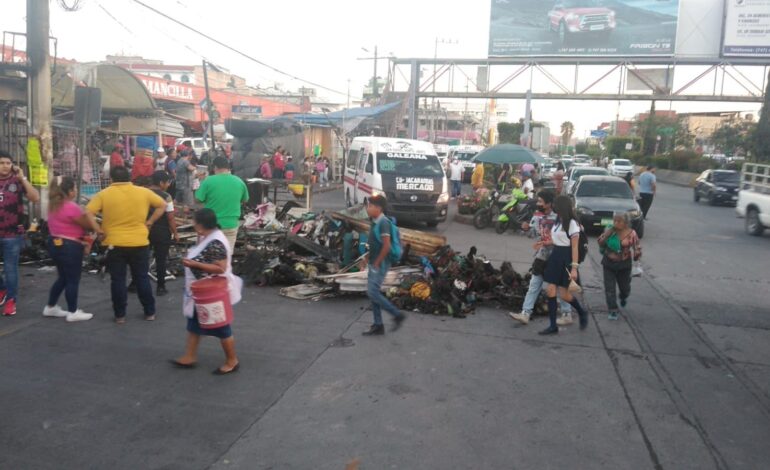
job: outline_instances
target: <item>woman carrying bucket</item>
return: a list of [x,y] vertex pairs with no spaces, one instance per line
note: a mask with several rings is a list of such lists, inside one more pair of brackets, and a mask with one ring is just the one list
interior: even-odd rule
[[188,335],[185,354],[179,358],[170,362],[181,368],[194,368],[197,361],[197,351],[201,336],[213,336],[220,339],[226,358],[226,363],[212,372],[216,375],[223,375],[238,371],[239,365],[231,326],[232,318],[232,306],[241,300],[242,280],[233,274],[231,266],[232,252],[226,238],[218,226],[215,213],[210,209],[201,209],[194,214],[194,228],[199,235],[198,244],[192,247],[183,261],[185,268],[185,284],[183,304],[183,312],[187,320]]

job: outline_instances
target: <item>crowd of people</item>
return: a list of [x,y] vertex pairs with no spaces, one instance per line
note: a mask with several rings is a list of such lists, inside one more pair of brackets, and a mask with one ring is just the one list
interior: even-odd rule
[[[295,178],[299,177],[294,159],[291,153],[281,146],[278,146],[272,155],[265,154],[262,159],[258,172],[253,176],[268,180],[284,180],[290,182],[295,181]],[[317,155],[308,155],[302,163],[302,175],[304,184],[313,184],[318,183],[320,188],[330,187],[331,177],[331,165],[330,160],[321,153]]]

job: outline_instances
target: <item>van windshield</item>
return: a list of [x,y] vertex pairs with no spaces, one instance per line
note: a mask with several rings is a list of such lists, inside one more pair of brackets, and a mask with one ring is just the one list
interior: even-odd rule
[[437,156],[405,153],[398,153],[392,152],[386,153],[377,153],[377,166],[379,173],[384,175],[389,174],[403,176],[431,177],[438,176],[444,176],[444,172]]
[[470,161],[480,152],[470,151],[459,151],[454,153],[454,158],[456,158],[461,161]]

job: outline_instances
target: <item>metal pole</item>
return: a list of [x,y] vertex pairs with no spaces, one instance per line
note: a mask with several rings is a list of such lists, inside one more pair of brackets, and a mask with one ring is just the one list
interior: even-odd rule
[[207,71],[207,63],[204,59],[202,63],[203,67],[204,83],[205,90],[206,108],[206,112],[208,116],[209,121],[208,126],[208,132],[211,143],[210,149],[208,150],[212,151],[215,149],[213,131],[212,104],[210,98],[208,78]]
[[419,98],[418,95],[420,76],[419,64],[417,60],[411,60],[411,72],[409,94],[409,114],[408,118],[409,124],[409,130],[408,134],[410,139],[417,139]]
[[380,101],[379,100],[379,89],[377,79],[377,72],[378,52],[378,48],[375,44],[374,53],[374,66],[373,89],[373,95],[376,102]]
[[[48,169],[48,179],[53,179],[53,150],[51,121],[52,117],[51,104],[51,67],[49,49],[49,33],[50,29],[49,0],[27,0],[27,51],[30,64],[30,70],[28,83],[31,99],[29,105],[30,111],[28,119],[29,133],[39,137],[41,148],[41,156]],[[44,202],[41,211],[41,216],[46,216],[47,209]],[[47,201],[47,189],[43,188],[43,201]]]
[[527,91],[527,95],[525,109],[525,113],[524,128],[520,144],[527,147],[530,147],[530,138],[529,136],[531,124],[531,100],[532,94],[531,89]]
[[85,108],[82,114],[83,119],[80,125],[81,133],[79,157],[77,163],[77,190],[76,203],[80,205],[81,197],[81,190],[83,177],[82,172],[85,156],[87,152],[87,144],[88,146],[87,137],[88,127],[90,120],[90,89],[87,90],[84,106]]
[[[434,115],[435,107],[435,95],[431,100],[431,110],[429,116],[429,138],[430,142],[435,143],[436,138],[435,131]],[[438,37],[436,37],[434,47],[434,62],[433,66],[432,87],[432,92],[435,94],[437,77],[436,76],[437,68],[436,63],[437,57]]]

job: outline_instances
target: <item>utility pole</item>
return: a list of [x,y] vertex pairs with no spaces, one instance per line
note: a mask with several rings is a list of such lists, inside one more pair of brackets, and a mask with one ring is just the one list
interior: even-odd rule
[[531,117],[531,97],[532,95],[531,90],[527,90],[526,99],[525,111],[524,128],[520,144],[526,147],[530,148],[530,139]]
[[378,46],[375,44],[374,51],[374,65],[373,88],[373,95],[375,102],[379,102],[379,90],[377,76],[378,51]]
[[[49,180],[53,178],[53,150],[51,121],[52,117],[51,104],[51,67],[49,49],[49,33],[50,29],[49,0],[27,0],[27,53],[30,64],[28,84],[31,98],[29,105],[28,128],[30,135],[37,135],[40,141],[42,158],[48,169],[48,176]],[[42,200],[47,200],[45,193]]]
[[215,149],[213,130],[213,122],[212,103],[210,99],[209,86],[207,70],[207,63],[204,59],[202,63],[203,67],[205,94],[206,105],[205,109],[209,119],[208,130],[207,132],[209,136],[211,144],[210,145],[210,152],[214,151]]
[[468,101],[467,94],[469,90],[469,79],[466,78],[466,88],[465,86],[466,95],[464,108],[463,123],[463,140],[462,145],[465,145],[467,138],[468,116]]

